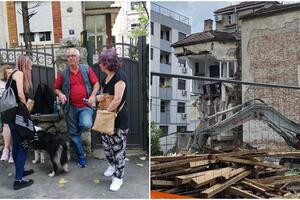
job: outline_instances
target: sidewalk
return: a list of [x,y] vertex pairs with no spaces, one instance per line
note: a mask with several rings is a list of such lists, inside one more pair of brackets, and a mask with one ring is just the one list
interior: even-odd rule
[[[25,178],[31,178],[35,181],[32,186],[18,190],[13,190],[13,185],[15,170],[14,165],[3,162],[0,163],[0,198],[15,198],[13,199],[23,198],[95,198],[99,199],[104,198],[149,198],[149,157],[144,161],[139,158],[142,156],[132,156],[127,159],[126,164],[124,182],[120,190],[116,192],[111,192],[109,188],[111,181],[111,177],[105,177],[103,173],[107,166],[107,161],[95,158],[88,158],[88,166],[85,168],[79,168],[76,164],[75,160],[72,159],[69,165],[70,172],[63,174],[61,168],[58,174],[52,178],[48,177],[48,175],[51,171],[51,164],[47,154],[45,164],[37,164],[33,165],[31,162],[33,158],[33,152],[28,152],[27,161],[25,165],[26,169],[34,169],[35,173]],[[136,164],[141,164],[144,166],[139,166]]]

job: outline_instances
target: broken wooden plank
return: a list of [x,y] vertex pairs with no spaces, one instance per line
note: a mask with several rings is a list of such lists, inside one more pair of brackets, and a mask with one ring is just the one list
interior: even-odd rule
[[256,179],[252,179],[262,184],[265,184],[270,185],[282,183],[283,184],[290,180],[296,180],[300,181],[300,176],[275,176],[271,177]]
[[216,194],[224,190],[237,182],[251,174],[251,171],[249,170],[241,173],[232,178],[221,184],[220,183],[216,184],[211,187],[200,193],[200,196],[204,198],[210,198],[214,196]]
[[274,190],[272,188],[258,182],[251,179],[245,178],[244,181],[246,181],[252,184],[264,189],[265,191],[269,191]]
[[256,199],[260,199],[262,198],[258,196],[251,193],[238,188],[233,186],[231,186],[225,190],[226,194],[227,192],[231,194],[231,195],[238,196],[246,198]]
[[226,162],[241,163],[239,164],[255,165],[262,166],[266,167],[277,168],[279,169],[283,167],[279,165],[275,165],[273,164],[260,162],[252,161],[244,159],[230,157],[224,156],[219,156],[216,158],[220,161]]
[[175,180],[177,183],[181,183],[182,184],[190,182],[192,178],[198,177],[201,178],[203,176],[210,176],[220,174],[223,172],[225,173],[226,172],[231,171],[235,168],[228,167],[227,168],[223,168],[219,169],[211,170],[195,173],[190,174],[186,175],[176,176]]
[[241,183],[252,191],[264,193],[266,193],[264,192],[268,191],[263,188],[253,184],[250,182],[244,180],[242,181],[241,182]]

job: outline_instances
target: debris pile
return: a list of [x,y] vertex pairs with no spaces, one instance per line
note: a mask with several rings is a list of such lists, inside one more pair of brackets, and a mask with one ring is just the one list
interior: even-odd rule
[[209,153],[203,154],[168,156],[157,156],[151,158],[151,190],[154,192],[161,192],[171,194],[182,195],[187,197],[208,198],[282,198],[297,193],[297,187],[291,187],[300,184],[300,176],[297,174],[284,175],[289,170],[288,167],[278,164],[278,159],[277,162],[270,162],[269,160],[277,161],[274,158],[296,158],[300,156],[300,151],[289,151],[251,150],[244,150],[240,149],[236,151],[225,153],[211,149]]

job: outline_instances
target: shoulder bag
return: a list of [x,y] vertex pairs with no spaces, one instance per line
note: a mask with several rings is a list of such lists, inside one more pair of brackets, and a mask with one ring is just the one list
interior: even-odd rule
[[110,136],[114,134],[115,118],[116,120],[117,115],[119,112],[123,107],[126,101],[124,101],[122,105],[117,112],[110,112],[103,110],[97,110],[96,115],[96,116],[92,130],[105,134]]

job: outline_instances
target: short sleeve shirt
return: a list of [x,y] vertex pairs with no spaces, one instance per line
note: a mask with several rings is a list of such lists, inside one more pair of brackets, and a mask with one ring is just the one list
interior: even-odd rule
[[127,80],[125,72],[119,68],[109,82],[106,85],[105,80],[104,78],[101,83],[101,88],[103,89],[103,93],[107,93],[111,95],[114,95],[115,93],[115,84],[120,81],[124,81],[126,85],[123,95],[122,99],[118,107],[119,108],[125,102],[124,106],[123,107],[119,112],[116,119],[115,124],[115,128],[119,128],[124,130],[128,129],[128,111],[126,99],[127,99]]
[[[76,107],[83,108],[81,107],[86,107],[86,105],[83,100],[83,98],[88,98],[87,93],[86,87],[80,70],[76,74],[72,72],[70,72],[70,103]],[[61,72],[58,72],[57,79],[55,80],[54,87],[55,89],[59,89],[60,90],[62,86],[63,80]],[[97,82],[98,82],[98,79],[95,74],[93,70],[89,67],[89,79],[92,86]]]

